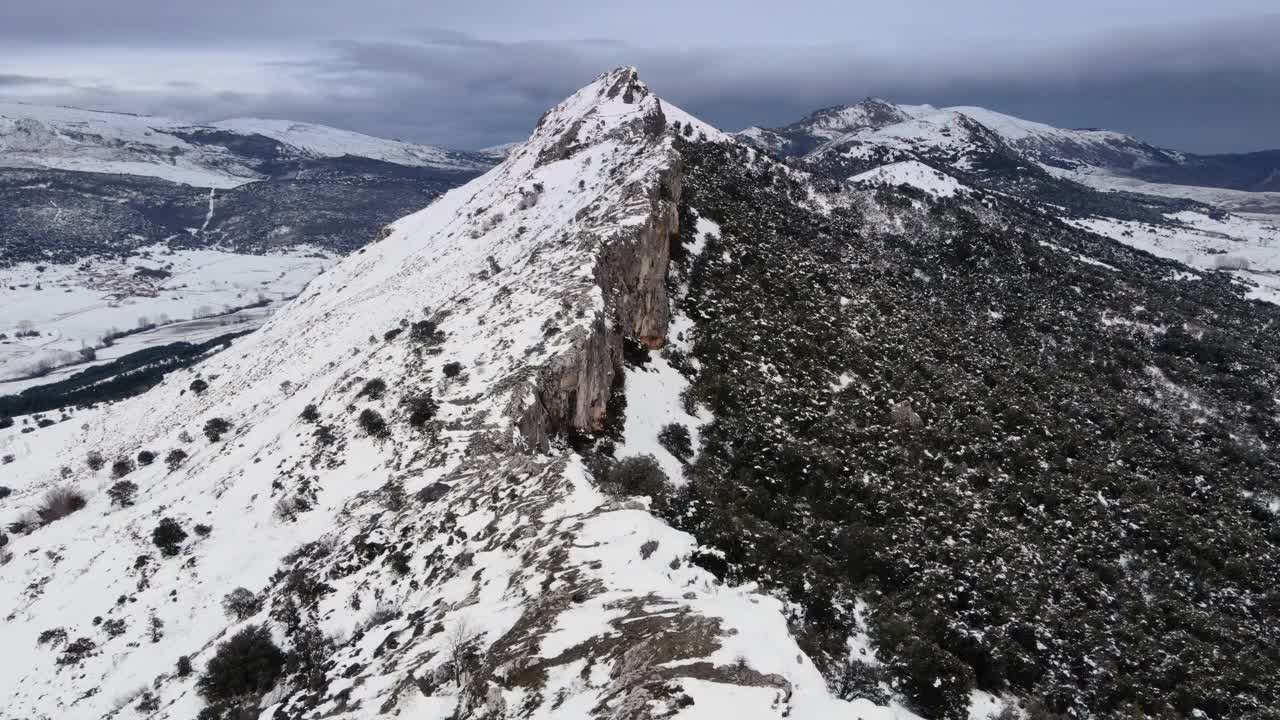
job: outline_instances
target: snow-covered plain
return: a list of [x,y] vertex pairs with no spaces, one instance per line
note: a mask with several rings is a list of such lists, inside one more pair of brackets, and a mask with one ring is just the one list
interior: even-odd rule
[[[63,365],[85,347],[102,347],[107,332],[132,330],[146,324],[173,325],[167,329],[119,339],[118,346],[97,352],[101,359],[118,356],[124,348],[139,349],[148,344],[200,339],[208,334],[211,323],[180,322],[218,315],[265,300],[275,302],[296,295],[310,280],[337,261],[332,256],[309,248],[297,248],[281,254],[253,255],[210,250],[173,250],[156,245],[124,260],[92,259],[76,265],[38,265],[26,262],[0,271],[0,332],[9,336],[0,342],[0,382],[30,376],[41,362]],[[151,278],[137,274],[140,268],[169,272],[167,277]],[[17,387],[0,383],[0,395]],[[22,330],[34,330],[38,335],[19,337]],[[244,318],[251,322],[261,316],[249,315]]]
[[1249,297],[1280,304],[1280,223],[1232,215],[1216,219],[1199,212],[1184,211],[1165,216],[1171,221],[1167,226],[1100,217],[1066,218],[1066,222],[1162,257],[1181,262],[1193,268],[1209,271],[1227,271],[1247,286]]
[[[325,693],[310,698],[296,686],[279,687],[262,702],[261,715],[362,718],[388,713],[417,718],[513,716],[548,718],[628,717],[638,709],[690,718],[886,718],[910,716],[859,701],[838,701],[790,634],[781,603],[749,587],[727,587],[688,561],[694,542],[648,513],[644,500],[604,497],[569,449],[531,452],[517,426],[539,412],[538,386],[545,372],[579,362],[606,306],[596,270],[606,248],[635,240],[653,220],[655,190],[674,160],[670,136],[652,133],[662,106],[625,67],[601,77],[548,113],[528,143],[487,174],[394,224],[388,236],[321,275],[263,328],[190,372],[175,373],[144,395],[29,433],[0,429],[0,451],[15,456],[4,472],[13,488],[0,519],[10,521],[37,505],[46,491],[69,483],[88,496],[87,508],[9,541],[1,576],[0,689],[10,715],[28,718],[192,718],[203,706],[191,678],[175,674],[176,659],[188,655],[199,673],[228,634],[296,602],[304,622],[334,640],[324,659]],[[181,447],[190,457],[172,472],[159,461],[129,474],[138,487],[136,504],[113,507],[105,492],[115,480],[85,466],[86,451],[131,458],[146,447],[159,454]],[[219,602],[236,585],[264,593],[269,606],[242,622],[226,618]],[[172,559],[156,554],[150,535],[160,517],[174,518],[191,532]],[[429,393],[440,404],[434,422],[411,428],[402,401]],[[309,601],[292,594],[283,569],[322,579],[328,591]],[[448,670],[460,643],[475,648],[482,661],[459,679]],[[385,437],[371,436],[354,421],[361,408],[388,419]],[[219,442],[198,437],[207,419],[224,417],[233,428]],[[412,322],[437,321],[441,338],[415,340]],[[361,391],[371,377],[387,379],[385,397]],[[196,373],[210,384],[199,396],[186,390]],[[272,623],[277,642],[288,646],[287,623]],[[298,416],[315,404],[315,424]]]

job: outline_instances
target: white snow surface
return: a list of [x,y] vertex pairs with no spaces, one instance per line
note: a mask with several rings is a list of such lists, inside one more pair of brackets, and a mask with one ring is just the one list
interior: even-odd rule
[[478,157],[430,146],[387,140],[325,126],[277,120],[231,119],[209,125],[194,124],[169,118],[0,101],[0,167],[56,169],[147,176],[195,186],[225,189],[260,179],[251,162],[221,146],[191,143],[174,133],[222,130],[244,135],[258,134],[285,142],[299,157],[336,157],[350,154],[407,165],[474,171],[488,166]]
[[[192,677],[176,677],[175,661],[187,654],[199,675],[220,642],[248,622],[268,623],[278,643],[287,648],[286,624],[270,620],[288,599],[276,571],[301,568],[333,588],[301,614],[337,643],[325,671],[329,692],[304,706],[295,687],[277,687],[261,707],[307,717],[366,718],[388,713],[415,718],[478,717],[588,718],[667,703],[643,689],[655,672],[671,678],[695,703],[672,711],[675,717],[890,718],[897,711],[836,700],[789,633],[780,602],[749,587],[727,587],[687,561],[694,540],[647,513],[645,502],[605,498],[570,451],[531,452],[517,432],[542,369],[573,354],[604,306],[594,269],[603,245],[627,240],[649,211],[644,199],[673,159],[669,137],[651,138],[640,129],[659,101],[642,91],[630,104],[609,89],[633,81],[634,69],[624,68],[602,76],[551,111],[526,143],[495,169],[392,225],[390,235],[324,273],[258,331],[189,372],[175,373],[143,395],[28,433],[0,429],[0,453],[15,455],[3,472],[13,492],[0,510],[6,524],[34,508],[49,489],[70,484],[87,496],[86,508],[25,535],[11,535],[1,568],[0,689],[8,715],[33,720],[120,717],[193,718],[203,706]],[[115,480],[85,465],[88,450],[112,460],[150,449],[161,458],[175,447],[190,457],[172,472],[159,460],[128,475],[138,487],[135,505],[112,506],[105,491]],[[268,594],[269,606],[242,624],[223,615],[220,599],[237,585]],[[460,688],[447,671],[452,637],[470,640],[483,662]],[[176,518],[189,533],[175,558],[159,554],[150,537],[161,517]],[[425,429],[410,428],[400,400],[430,391],[440,407]],[[436,348],[383,332],[431,317],[444,339]],[[370,438],[354,422],[360,410],[375,410],[388,420],[388,437]],[[207,419],[224,417],[233,427],[218,443],[200,436]],[[67,646],[81,637],[94,645],[87,657],[68,660]],[[571,132],[576,152],[561,160],[547,157]],[[386,379],[385,398],[360,394],[369,378]],[[41,633],[58,627],[67,639],[39,643]],[[210,386],[198,395],[186,389],[198,373]],[[143,691],[154,695],[157,710],[138,710]],[[394,549],[410,569],[402,575],[388,561]],[[524,198],[535,182],[544,188],[532,208]],[[317,407],[315,425],[298,417],[309,403]],[[317,443],[317,423],[329,429],[333,443]],[[442,367],[458,361],[463,372],[446,379]]]
[[918,161],[910,160],[883,165],[849,178],[852,183],[876,186],[888,186],[907,185],[916,187],[938,197],[951,197],[961,192],[968,192],[968,188],[955,178]]
[[[277,301],[296,295],[312,278],[335,262],[330,256],[302,246],[283,253],[260,255],[242,254],[209,249],[173,250],[163,246],[144,247],[125,260],[97,258],[74,265],[23,263],[0,269],[0,332],[9,337],[0,341],[0,394],[16,392],[21,388],[4,381],[31,375],[31,368],[42,360],[57,361],[87,347],[97,347],[99,359],[107,359],[152,344],[201,339],[236,329],[219,330],[218,315],[265,300]],[[165,325],[160,331],[123,338],[110,348],[102,348],[103,335],[113,330],[131,330],[142,324]],[[153,280],[136,275],[140,268],[167,271],[168,277]],[[21,323],[29,323],[39,335],[18,338]]]
[[[1227,271],[1246,286],[1249,297],[1280,304],[1280,222],[1225,214],[1216,218],[1199,212],[1185,211],[1165,216],[1173,225],[1158,225],[1100,217],[1076,219],[1064,218],[1066,222],[1162,257],[1178,261],[1195,269]],[[1201,280],[1200,276],[1176,272],[1171,279],[1180,282]]]

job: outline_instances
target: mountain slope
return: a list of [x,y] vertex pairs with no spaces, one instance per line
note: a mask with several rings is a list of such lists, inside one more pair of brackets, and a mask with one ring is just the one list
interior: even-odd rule
[[238,118],[203,126],[159,117],[15,103],[0,103],[0,167],[55,169],[152,177],[199,187],[224,189],[269,177],[278,177],[305,169],[308,161],[351,156],[401,165],[457,172],[481,171],[490,164],[477,155],[383,139],[323,126],[279,120]]
[[976,122],[1028,161],[1061,170],[1108,173],[1152,182],[1253,191],[1280,191],[1280,162],[1275,151],[1242,154],[1196,155],[1157,147],[1123,133],[1092,129],[1063,129],[974,106],[957,106],[938,109],[928,105],[897,105],[878,99],[868,99],[856,104],[823,109],[785,127],[769,130],[753,127],[740,132],[738,136],[762,149],[786,157],[825,154],[868,145],[920,150],[955,145],[963,140],[963,129],[956,138],[954,127]]
[[[1278,666],[1276,629],[1267,622],[1279,599],[1269,578],[1280,570],[1275,398],[1278,308],[1249,299],[1246,287],[1224,272],[1194,270],[1067,224],[1037,205],[978,188],[946,198],[908,185],[818,193],[807,174],[729,144],[681,142],[685,174],[682,240],[689,254],[675,253],[691,348],[670,359],[689,383],[683,401],[712,419],[697,426],[698,444],[673,521],[719,552],[702,560],[729,581],[758,581],[797,604],[805,649],[848,693],[873,698],[885,679],[926,718],[983,717],[983,699],[1018,697],[1031,717],[1271,717],[1280,701],[1270,677]],[[849,646],[876,652],[848,657]]]
[[[286,257],[306,256],[311,267],[303,282],[331,260],[363,246],[386,224],[425,205],[435,196],[472,178],[496,162],[494,158],[387,140],[315,125],[274,120],[240,119],[196,126],[162,118],[0,102],[0,250],[1,300],[15,311],[0,324],[0,378],[26,380],[79,361],[81,349],[107,352],[103,338],[162,317],[194,321],[220,310],[296,293],[295,279],[266,275]],[[173,276],[187,266],[208,263],[211,271],[192,282]],[[20,326],[32,326],[39,334],[19,337]],[[5,385],[0,394],[18,391],[18,386]]]
[[[1239,276],[1155,256],[1059,218],[1060,210],[973,182],[1002,177],[984,161],[958,187],[907,158],[855,183],[774,160],[660,101],[625,67],[603,76],[543,116],[529,141],[490,172],[390,226],[382,237],[320,277],[259,332],[131,401],[0,427],[0,450],[16,483],[1,499],[10,528],[0,573],[6,655],[0,686],[18,717],[362,718],[380,714],[435,718],[824,718],[1150,717],[1271,718],[1279,705],[1275,578],[1280,571],[1278,308],[1251,298]],[[1007,145],[975,122],[952,127]]]
[[[796,648],[778,602],[744,588],[729,588],[689,562],[693,542],[646,512],[648,501],[604,494],[558,437],[600,430],[621,365],[624,333],[658,347],[667,333],[666,261],[680,190],[679,160],[660,104],[626,67],[603,76],[545,115],[528,143],[495,169],[390,227],[383,238],[326,273],[257,333],[201,365],[198,393],[191,376],[171,376],[147,394],[32,433],[4,436],[10,476],[24,480],[5,501],[10,519],[37,505],[47,490],[70,483],[89,496],[85,509],[9,540],[0,592],[8,614],[0,633],[9,653],[0,680],[11,713],[31,718],[194,717],[206,703],[176,665],[183,656],[200,672],[238,628],[269,621],[276,642],[291,650],[285,675],[265,698],[211,694],[207,718],[259,703],[273,717],[365,717],[390,711],[420,717],[717,717],[729,707],[742,717],[821,717],[847,712],[849,704],[831,699],[819,671]],[[171,471],[158,461],[127,472],[137,498],[112,505],[106,491],[116,481],[85,466],[85,451],[131,459],[144,449],[185,452]],[[220,601],[237,586],[247,586],[261,602],[228,621]],[[152,534],[169,517],[186,534],[157,553]]]

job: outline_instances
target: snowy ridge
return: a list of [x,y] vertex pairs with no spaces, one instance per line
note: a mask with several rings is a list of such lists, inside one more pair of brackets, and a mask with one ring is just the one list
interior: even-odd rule
[[[546,443],[548,430],[596,422],[617,361],[610,320],[657,345],[666,333],[665,251],[680,174],[661,103],[624,67],[602,76],[544,116],[530,140],[490,172],[387,228],[383,238],[321,276],[255,334],[199,367],[208,389],[195,393],[190,372],[173,375],[147,394],[26,435],[0,430],[0,449],[16,456],[5,472],[15,485],[0,519],[13,522],[54,486],[74,485],[88,496],[85,509],[9,541],[0,582],[0,605],[9,609],[0,634],[6,653],[0,685],[10,715],[32,718],[192,718],[204,705],[191,678],[175,674],[177,658],[189,655],[198,675],[219,643],[247,623],[269,623],[278,645],[290,647],[313,628],[331,641],[306,683],[291,674],[260,702],[264,717],[365,717],[385,712],[411,717],[649,718],[889,717],[866,701],[838,702],[789,634],[780,603],[746,588],[727,588],[688,562],[692,540],[654,518],[641,500],[611,500],[592,484],[575,454]],[[85,452],[98,451],[108,460],[176,448],[190,456],[172,472],[159,460],[127,475],[138,486],[136,504],[113,507],[105,491],[115,480],[85,466]],[[266,597],[263,609],[239,622],[226,618],[219,602],[237,585]],[[161,517],[172,517],[189,532],[175,558],[157,553],[150,536]],[[405,401],[429,395],[439,409],[421,428],[411,426]],[[225,418],[232,428],[216,443],[199,436],[210,418]],[[365,410],[387,419],[385,438],[356,424]],[[299,418],[313,404],[315,421]]]
[[[263,160],[277,161],[290,158],[326,158],[354,155],[403,165],[472,172],[489,166],[483,157],[433,147],[383,139],[323,126],[275,120],[234,119],[208,125],[191,124],[169,118],[17,103],[0,103],[0,167],[55,169],[155,177],[177,183],[224,189],[264,178],[259,166]],[[260,158],[243,148],[261,137],[278,141],[282,147]]]
[[887,186],[908,185],[913,186],[940,197],[949,197],[969,189],[953,177],[915,160],[909,160],[881,166],[849,178],[852,183],[876,186]]
[[282,120],[254,118],[235,118],[212,123],[212,127],[245,135],[260,135],[278,140],[288,146],[317,157],[339,157],[350,155],[405,165],[470,170],[483,169],[487,165],[463,154],[428,145],[413,144],[320,125]]

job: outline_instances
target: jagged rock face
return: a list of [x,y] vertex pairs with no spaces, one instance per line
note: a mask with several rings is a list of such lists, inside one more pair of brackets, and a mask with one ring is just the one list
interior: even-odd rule
[[[661,346],[669,322],[664,278],[680,189],[680,164],[665,126],[668,112],[628,67],[602,76],[546,115],[529,141],[493,170],[389,227],[379,240],[326,273],[254,335],[199,367],[206,390],[188,392],[193,377],[175,374],[144,395],[23,436],[6,471],[24,480],[6,500],[6,523],[39,505],[46,491],[70,484],[86,496],[84,509],[9,540],[0,582],[0,645],[12,650],[0,678],[7,714],[23,718],[193,717],[217,698],[203,697],[194,684],[226,639],[249,624],[263,624],[295,660],[267,694],[239,697],[220,711],[280,718],[451,717],[658,718],[738,706],[759,716],[832,717],[850,707],[829,697],[823,678],[791,639],[780,604],[747,588],[728,588],[689,562],[695,543],[651,515],[640,500],[620,501],[602,495],[576,457],[552,440],[567,431],[598,429],[619,365],[624,334]],[[135,457],[142,450],[185,456],[129,470],[132,499],[113,505],[107,492],[119,479],[85,464],[88,450],[110,459]],[[221,599],[241,585],[262,601],[244,616],[225,615]],[[153,533],[166,517],[187,534],[159,551]],[[201,435],[219,418],[231,429]],[[178,658],[187,656],[194,674],[178,672]]]
[[669,170],[661,175],[656,186],[649,188],[648,202],[650,209],[649,217],[635,232],[634,237],[611,243],[601,264],[601,286],[606,290],[606,297],[613,296],[624,334],[639,340],[651,349],[661,348],[665,341],[669,315],[666,278],[672,240],[679,232],[678,206],[681,188],[680,162],[678,157],[673,157]]

